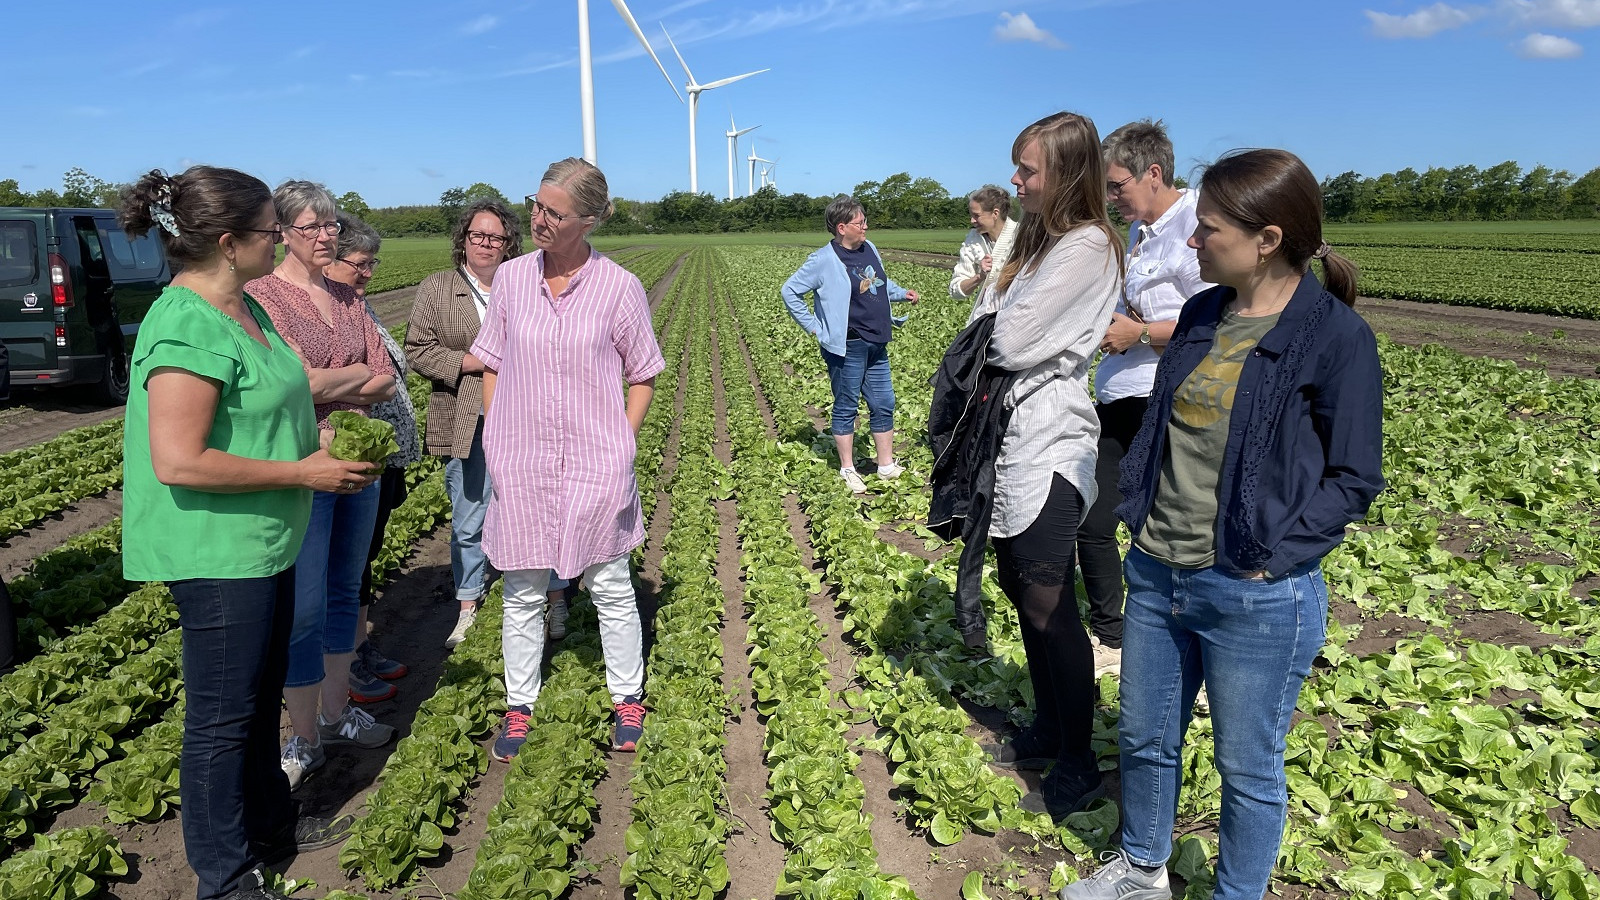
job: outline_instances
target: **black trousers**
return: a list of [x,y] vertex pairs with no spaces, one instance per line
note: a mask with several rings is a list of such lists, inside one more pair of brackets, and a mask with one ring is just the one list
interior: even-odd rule
[[998,582],[1016,607],[1037,708],[1031,738],[1043,749],[1056,751],[1058,772],[1084,774],[1096,772],[1096,760],[1091,745],[1096,695],[1092,647],[1078,611],[1072,563],[1083,502],[1080,493],[1064,478],[1057,473],[1043,509],[1026,531],[1011,538],[995,538]]
[[9,593],[2,580],[0,582],[0,672],[4,672],[17,662],[16,652],[17,648],[17,626],[15,613]]
[[[379,479],[379,505],[372,539],[367,556],[367,565],[363,569],[359,597],[360,606],[370,606],[374,599],[371,567],[383,545],[385,530],[391,513],[402,504],[408,495],[405,468],[398,466],[387,466]],[[357,646],[366,640],[366,635],[358,635]]]
[[1117,539],[1118,518],[1115,509],[1124,499],[1118,487],[1121,462],[1140,427],[1148,402],[1148,397],[1131,397],[1095,406],[1101,427],[1096,475],[1098,494],[1078,533],[1078,565],[1082,571],[1088,600],[1090,628],[1105,647],[1121,647],[1123,634],[1122,612],[1125,598],[1122,551]]

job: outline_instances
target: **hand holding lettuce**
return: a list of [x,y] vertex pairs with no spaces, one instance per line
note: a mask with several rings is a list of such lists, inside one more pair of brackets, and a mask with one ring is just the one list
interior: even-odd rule
[[400,450],[393,426],[387,422],[377,419],[369,418],[348,410],[330,412],[329,422],[334,428],[335,433],[329,448],[330,455],[337,459],[372,463],[380,471],[386,459]]

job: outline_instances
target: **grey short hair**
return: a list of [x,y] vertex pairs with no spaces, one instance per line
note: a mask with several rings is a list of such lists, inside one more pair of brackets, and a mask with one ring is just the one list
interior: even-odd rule
[[331,220],[336,216],[337,208],[333,195],[322,184],[303,180],[289,180],[280,184],[273,192],[273,200],[278,222],[285,226],[291,225],[307,209],[311,209],[319,220]]
[[845,224],[852,220],[858,212],[864,214],[864,208],[860,201],[848,194],[840,194],[830,201],[825,211],[825,222],[827,229],[831,235],[837,236],[837,229],[840,225]]
[[381,245],[381,238],[374,228],[357,217],[342,212],[337,215],[337,220],[342,227],[337,243],[336,258],[343,259],[355,254],[366,253],[376,256]]
[[1144,119],[1124,125],[1111,133],[1102,142],[1102,154],[1106,165],[1114,164],[1123,167],[1136,176],[1144,172],[1151,164],[1160,165],[1163,184],[1169,187],[1174,186],[1174,150],[1162,120]]
[[610,197],[607,180],[599,168],[592,163],[577,157],[568,157],[550,165],[541,179],[541,184],[551,184],[562,188],[573,198],[577,215],[594,217],[596,228],[613,214],[614,206]]

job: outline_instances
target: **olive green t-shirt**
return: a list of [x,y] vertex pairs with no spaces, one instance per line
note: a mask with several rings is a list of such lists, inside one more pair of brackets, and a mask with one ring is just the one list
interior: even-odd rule
[[151,307],[140,328],[131,365],[131,385],[124,431],[123,576],[133,581],[263,577],[277,574],[292,565],[303,541],[311,511],[311,491],[297,488],[220,493],[164,485],[156,479],[151,460],[147,380],[158,367],[180,368],[220,384],[221,393],[206,446],[237,456],[263,460],[294,461],[317,450],[318,438],[308,378],[299,357],[278,334],[264,310],[246,294],[243,301],[268,340],[266,347],[248,334],[239,323],[187,288],[169,286]]
[[1280,314],[1258,317],[1242,317],[1230,310],[1223,313],[1211,351],[1175,391],[1157,492],[1136,546],[1149,555],[1175,568],[1197,569],[1214,565],[1220,477],[1238,382],[1244,363],[1261,339],[1277,322]]

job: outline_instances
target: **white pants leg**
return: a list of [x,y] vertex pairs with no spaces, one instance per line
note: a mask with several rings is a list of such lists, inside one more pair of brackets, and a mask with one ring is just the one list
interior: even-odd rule
[[[644,664],[642,656],[642,629],[630,569],[630,553],[618,558],[588,567],[585,576],[596,608],[607,674],[607,684],[615,704],[630,696],[637,698],[643,694]],[[537,625],[542,652],[544,598],[541,592]],[[507,681],[510,685],[510,659],[507,655]],[[510,590],[508,574],[507,597]]]
[[547,605],[547,591],[551,573],[549,569],[504,571],[502,641],[508,707],[532,706],[539,694],[542,684],[541,670],[545,639],[545,617]]

